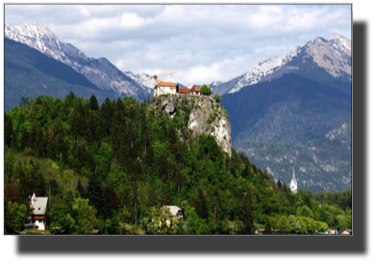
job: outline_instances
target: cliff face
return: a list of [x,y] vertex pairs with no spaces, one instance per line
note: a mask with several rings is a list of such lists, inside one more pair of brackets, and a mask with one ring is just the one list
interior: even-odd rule
[[[192,136],[194,137],[199,134],[203,133],[212,135],[215,139],[219,146],[221,146],[223,150],[231,156],[232,141],[231,136],[231,127],[227,112],[220,104],[215,104],[213,100],[210,97],[193,95],[162,95],[154,99],[153,109],[154,107],[159,111],[166,111],[170,118],[178,115],[188,117],[188,129],[192,131]],[[189,111],[186,114],[185,110]]]

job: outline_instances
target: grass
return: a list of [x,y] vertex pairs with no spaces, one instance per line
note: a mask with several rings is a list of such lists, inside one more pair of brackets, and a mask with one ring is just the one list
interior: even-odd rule
[[129,225],[127,224],[123,227],[125,231],[123,232],[124,234],[133,235],[144,235],[145,233],[145,232],[142,228],[141,226]]
[[254,223],[254,226],[258,228],[259,229],[264,229],[265,231],[265,224],[258,223]]
[[51,235],[51,233],[49,231],[45,230],[27,230],[22,234],[25,235]]

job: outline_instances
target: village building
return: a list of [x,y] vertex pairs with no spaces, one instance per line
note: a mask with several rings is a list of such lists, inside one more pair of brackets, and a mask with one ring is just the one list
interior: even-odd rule
[[45,220],[45,213],[48,201],[48,197],[36,197],[35,193],[34,192],[31,198],[30,214],[29,221],[25,226],[35,228],[41,230],[45,230],[46,223]]
[[197,86],[198,85],[194,85],[190,90],[190,94],[192,94],[197,95],[195,94],[200,95],[201,91],[200,90]]
[[169,208],[170,210],[171,215],[175,217],[178,220],[182,220],[183,218],[183,213],[182,209],[176,206],[164,206],[164,208]]
[[191,94],[190,89],[186,88],[179,88],[178,91],[178,93],[183,94],[190,94],[190,92]]
[[176,84],[175,84],[171,82],[165,82],[161,81],[155,86],[154,91],[154,97],[167,94],[176,94]]
[[293,168],[293,174],[291,182],[289,186],[289,188],[290,188],[292,192],[297,193],[297,180],[296,182],[294,167]]
[[351,235],[352,233],[352,229],[344,229],[341,233],[341,235]]
[[[161,81],[155,86],[154,91],[154,97],[161,96],[159,95],[175,94],[188,95],[186,94],[195,95],[202,95],[200,89],[196,84],[194,85],[190,88],[180,88],[179,85],[174,84],[176,83],[169,82],[165,82]],[[213,94],[209,95],[213,100]]]

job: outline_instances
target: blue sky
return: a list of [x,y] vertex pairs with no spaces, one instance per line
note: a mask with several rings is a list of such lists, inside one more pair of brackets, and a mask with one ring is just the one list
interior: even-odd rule
[[185,72],[174,76],[178,82],[189,84],[195,83],[200,84],[215,81],[227,81],[241,75],[255,66],[259,62],[280,55],[296,46],[301,46],[308,41],[320,36],[326,39],[335,32],[351,38],[351,5],[278,5],[122,5],[5,5],[5,23],[15,26],[28,22],[36,22],[49,28],[61,41],[73,44],[91,58],[106,57],[122,71],[144,72],[152,74],[173,70],[185,69]]

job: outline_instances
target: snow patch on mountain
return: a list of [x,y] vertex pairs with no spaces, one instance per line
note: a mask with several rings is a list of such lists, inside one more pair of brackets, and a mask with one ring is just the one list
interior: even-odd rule
[[124,74],[129,77],[144,88],[144,89],[148,89],[153,90],[154,85],[154,81],[153,79],[149,79],[150,77],[150,75],[145,73],[135,73],[131,71],[124,72]]
[[83,52],[74,46],[68,43],[64,43],[59,40],[54,33],[44,26],[37,23],[25,23],[19,26],[12,26],[5,23],[5,38],[7,38],[25,44],[41,52],[46,55],[66,64],[84,76],[90,81],[102,90],[115,92],[119,94],[132,96],[137,98],[142,99],[152,91],[148,82],[146,74],[124,74],[105,58],[96,59],[87,57]]
[[300,52],[300,47],[296,46],[291,50],[281,55],[262,62],[259,62],[254,68],[247,72],[244,76],[228,93],[234,93],[238,91],[243,87],[256,84],[268,75],[274,73],[287,63]]

